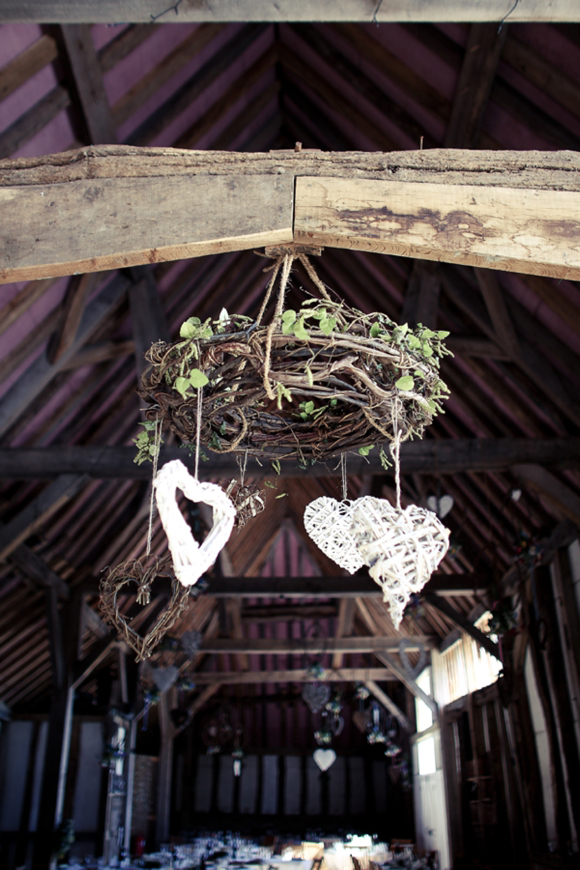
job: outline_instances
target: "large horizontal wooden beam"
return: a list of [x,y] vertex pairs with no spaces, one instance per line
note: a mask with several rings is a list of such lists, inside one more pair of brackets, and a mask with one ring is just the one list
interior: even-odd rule
[[[401,473],[454,474],[466,471],[504,471],[517,464],[534,463],[562,470],[576,468],[580,462],[580,437],[548,439],[429,439],[402,443],[401,448]],[[65,474],[87,474],[94,478],[151,478],[151,466],[147,463],[135,465],[136,448],[121,446],[50,446],[41,448],[20,448],[0,447],[0,479],[43,479]],[[238,475],[239,471],[233,454],[220,455],[209,452],[209,461],[200,463],[199,472],[202,479]],[[295,461],[282,462],[282,477],[320,476],[324,477],[337,475],[336,462],[318,463],[305,469],[299,467]],[[386,474],[380,463],[377,450],[373,450],[366,459],[356,454],[348,454],[347,469],[349,474]],[[194,458],[175,445],[161,450],[160,464],[178,458],[193,470]],[[249,456],[247,474],[255,479],[274,474],[270,462],[260,464]]]
[[[353,598],[382,597],[382,590],[366,573],[352,575],[331,577],[327,576],[297,578],[291,577],[216,577],[210,579],[207,594],[211,597],[221,598],[244,597],[280,597],[301,598],[330,597]],[[452,574],[436,573],[431,577],[427,589],[444,596],[473,595],[475,589],[483,593],[489,586],[489,579],[481,574]]]
[[[211,598],[295,598],[355,598],[382,597],[382,590],[366,573],[343,576],[287,577],[214,577],[208,578],[207,596]],[[489,579],[482,574],[454,574],[434,573],[425,588],[442,596],[473,595],[475,590],[482,594],[489,587]],[[91,577],[80,582],[84,594],[95,594],[98,590],[100,579],[96,577]],[[156,582],[157,594],[170,595],[170,582],[160,577]],[[287,619],[298,618],[299,606],[288,609]],[[284,611],[281,605],[277,605],[272,609],[276,618],[281,619]],[[250,607],[246,613],[250,614],[254,611]]]
[[[287,639],[275,638],[270,639],[258,638],[213,638],[202,641],[200,652],[218,654],[232,654],[245,653],[249,655],[301,655],[305,653],[312,654],[354,653],[399,652],[400,638],[386,637],[359,636],[344,638],[291,638]],[[410,643],[406,643],[406,650],[411,652],[420,650],[419,643],[424,647],[433,647],[436,639],[423,636],[416,638],[410,638]]]
[[501,0],[389,0],[383,3],[371,0],[297,0],[214,0],[210,3],[188,2],[168,4],[168,0],[121,0],[54,0],[3,0],[0,20],[10,22],[73,23],[149,22],[153,19],[163,22],[198,22],[259,21],[282,22],[290,21],[427,22],[502,21],[505,17],[511,22],[561,22],[580,21],[580,13],[576,0],[520,0],[515,4]]
[[294,237],[297,242],[365,251],[568,279],[580,279],[580,221],[577,216],[580,205],[580,192],[530,190],[464,185],[380,181],[360,179],[297,177]]
[[256,671],[206,672],[196,671],[192,673],[192,677],[197,685],[229,684],[284,683],[293,682],[297,683],[310,682],[352,682],[370,680],[375,682],[394,681],[398,679],[386,668],[343,668],[335,670],[324,670],[319,677],[313,677],[309,669],[298,669],[267,671]]
[[264,154],[183,151],[178,149],[93,146],[76,152],[0,161],[0,281],[20,281],[117,268],[300,240],[326,245],[568,278],[580,278],[580,155],[572,152],[478,152],[449,149],[369,154],[275,151]]

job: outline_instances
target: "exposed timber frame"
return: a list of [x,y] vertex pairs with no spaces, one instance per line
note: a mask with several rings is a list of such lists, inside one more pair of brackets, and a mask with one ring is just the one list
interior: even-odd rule
[[24,4],[16,0],[4,0],[1,20],[12,22],[108,23],[118,21],[147,22],[152,20],[188,22],[260,21],[279,22],[296,21],[423,22],[500,22],[506,18],[511,22],[563,22],[580,21],[580,14],[576,0],[521,0],[515,5],[504,0],[391,0],[384,4],[371,0],[320,0],[315,5],[309,0],[215,0],[210,3],[183,2],[168,6],[167,0],[101,0],[97,5],[88,0],[29,0]]
[[[0,280],[4,282],[46,278],[295,242],[360,250],[567,279],[580,279],[580,156],[574,152],[509,152],[432,149],[416,152],[338,153],[279,151],[251,154],[121,146],[95,146],[40,158],[19,158],[0,162],[0,239]],[[210,197],[214,207],[208,212],[205,203]]]

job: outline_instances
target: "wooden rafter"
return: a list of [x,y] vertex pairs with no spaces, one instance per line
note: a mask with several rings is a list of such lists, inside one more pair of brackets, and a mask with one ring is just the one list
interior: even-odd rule
[[[518,463],[531,462],[562,469],[577,467],[580,456],[580,439],[576,437],[547,439],[501,438],[466,438],[432,439],[406,442],[401,445],[401,470],[403,474],[455,474],[467,471],[504,471]],[[88,474],[95,478],[129,478],[150,479],[151,473],[150,466],[134,464],[135,448],[120,446],[91,446],[74,445],[66,447],[50,446],[42,448],[0,448],[0,476],[9,479],[41,479],[67,473]],[[211,460],[200,465],[200,477],[225,476],[239,473],[234,457],[211,455]],[[354,455],[348,459],[348,474],[386,474],[378,458],[371,453],[367,461]],[[331,474],[325,465],[318,464],[305,470],[292,463],[284,463],[283,476],[297,478],[327,477]],[[161,448],[160,463],[179,458],[190,468],[193,462],[184,451],[174,446]],[[272,470],[263,464],[259,466],[250,459],[248,472],[254,479],[272,475]]]

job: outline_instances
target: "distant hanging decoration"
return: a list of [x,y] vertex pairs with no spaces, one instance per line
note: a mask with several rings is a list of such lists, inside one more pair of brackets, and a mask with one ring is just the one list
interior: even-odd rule
[[331,748],[317,748],[313,754],[313,759],[321,771],[324,772],[329,769],[336,760],[336,752]]
[[356,509],[363,499],[339,501],[329,497],[323,496],[309,503],[304,511],[304,527],[310,537],[327,557],[331,559],[342,568],[354,573],[364,565],[364,561],[352,536],[350,531]]
[[[222,549],[229,539],[234,523],[236,512],[233,503],[218,485],[210,483],[201,482],[191,476],[186,468],[180,460],[174,460],[165,464],[158,473],[154,481],[159,516],[168,539],[168,544],[173,560],[175,574],[182,585],[188,587],[194,585],[207,570],[213,565]],[[176,489],[181,490],[191,501],[205,503],[213,508],[213,524],[207,536],[201,545],[193,538],[191,530],[181,512],[176,500]]]
[[203,637],[202,633],[200,631],[192,630],[188,630],[183,633],[180,639],[180,644],[182,649],[188,657],[188,658],[193,659],[200,647]]
[[304,700],[309,707],[312,713],[319,713],[330,699],[331,691],[329,686],[320,682],[308,682],[303,685],[302,692],[302,696]]
[[[366,455],[376,443],[393,440],[395,426],[403,439],[421,433],[439,411],[448,390],[438,375],[439,360],[446,352],[441,340],[449,333],[394,324],[384,313],[367,314],[332,299],[301,248],[292,246],[272,250],[272,276],[256,321],[224,311],[217,320],[190,317],[181,327],[179,340],[171,344],[156,342],[145,355],[150,365],[142,377],[139,395],[149,403],[148,421],[159,419],[186,443],[193,443],[199,430],[202,445],[217,453],[238,452],[276,460],[293,457],[304,463],[325,459],[353,449]],[[307,299],[298,310],[285,308],[285,295],[294,259],[301,261],[320,297]],[[275,309],[268,325],[264,324],[266,309],[276,291]]]
[[[100,608],[104,618],[116,628],[121,638],[137,653],[136,661],[141,661],[151,656],[153,650],[179,618],[188,605],[189,590],[183,587],[177,580],[173,572],[170,558],[161,559],[155,558],[147,568],[140,560],[126,562],[109,571],[100,584]],[[170,579],[172,592],[168,607],[161,613],[154,625],[145,636],[139,635],[119,610],[118,594],[131,594],[131,589],[124,589],[125,586],[136,585],[137,601],[141,606],[150,603],[151,585],[159,577]]]

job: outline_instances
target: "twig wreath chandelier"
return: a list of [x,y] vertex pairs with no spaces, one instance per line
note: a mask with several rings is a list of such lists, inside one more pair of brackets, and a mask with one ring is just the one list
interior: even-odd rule
[[[201,445],[218,453],[237,452],[274,460],[295,458],[305,464],[355,450],[365,451],[378,442],[392,441],[397,430],[402,439],[419,435],[440,409],[447,390],[438,373],[439,358],[446,353],[441,339],[447,334],[420,327],[414,331],[392,322],[384,313],[366,314],[332,299],[301,249],[273,249],[278,252],[260,312],[255,320],[223,311],[218,320],[191,318],[181,326],[180,339],[173,343],[155,342],[145,356],[150,365],[142,375],[140,396],[148,401],[147,418],[151,421],[159,419],[186,443],[194,443],[199,424]],[[298,310],[285,308],[285,297],[293,261],[300,260],[320,295],[306,300]],[[266,311],[275,296],[273,315],[266,324]]]

